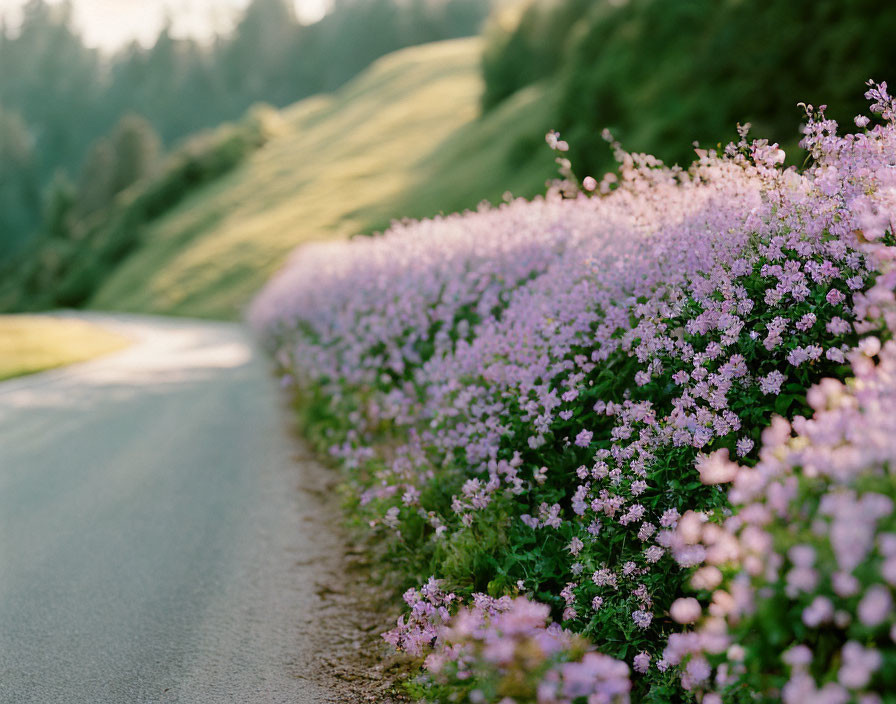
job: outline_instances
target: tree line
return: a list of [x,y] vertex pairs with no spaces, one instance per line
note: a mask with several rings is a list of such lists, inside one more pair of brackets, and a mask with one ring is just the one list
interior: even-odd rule
[[863,95],[867,79],[896,81],[896,4],[870,0],[764,0],[760,2],[722,0],[527,0],[515,22],[491,21],[486,30],[484,110],[490,110],[527,85],[549,81],[557,101],[553,125],[569,143],[571,158],[577,173],[598,175],[612,166],[613,156],[600,132],[605,126],[631,151],[651,153],[671,163],[689,164],[693,158],[693,140],[709,148],[736,138],[735,125],[751,121],[754,135],[779,142],[797,164],[805,157],[794,137],[805,118],[797,103],[828,104],[828,115],[851,129],[853,117],[868,107]]
[[252,0],[232,32],[206,43],[174,36],[168,24],[150,47],[131,44],[110,57],[86,45],[74,25],[70,1],[52,5],[46,0],[28,0],[17,28],[0,23],[0,257],[16,252],[40,231],[57,226],[60,203],[71,202],[77,217],[102,208],[117,193],[152,171],[164,151],[191,133],[241,117],[253,103],[263,102],[282,107],[302,98],[339,87],[380,56],[403,47],[476,33],[489,9],[487,0],[334,0],[326,17],[309,26],[299,22],[289,0]]

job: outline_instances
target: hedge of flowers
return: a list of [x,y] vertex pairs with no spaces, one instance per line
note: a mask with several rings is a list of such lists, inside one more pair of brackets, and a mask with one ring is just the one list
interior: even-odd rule
[[857,133],[839,136],[838,125],[808,105],[803,144],[811,156],[805,169],[786,168],[778,145],[742,137],[720,153],[701,149],[687,171],[614,146],[619,172],[576,184],[558,134],[547,135],[564,173],[545,198],[396,226],[382,236],[303,247],[257,300],[251,314],[301,401],[309,431],[344,467],[357,496],[355,509],[387,548],[388,557],[413,588],[405,595],[410,611],[385,638],[426,663],[417,691],[432,701],[570,702],[767,701],[896,702],[896,652],[892,589],[896,582],[896,541],[891,464],[896,455],[893,419],[896,257],[896,107],[884,84],[868,84],[872,115],[856,117]]

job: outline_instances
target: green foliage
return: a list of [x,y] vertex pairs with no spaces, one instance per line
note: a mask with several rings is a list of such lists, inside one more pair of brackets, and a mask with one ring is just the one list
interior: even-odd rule
[[[145,226],[195,190],[227,173],[266,140],[263,124],[256,113],[237,125],[228,125],[190,140],[168,158],[166,165],[156,173],[152,166],[155,141],[147,123],[134,119],[125,120],[109,142],[123,145],[120,149],[106,149],[106,141],[100,142],[95,153],[122,158],[108,166],[112,179],[103,184],[108,190],[96,190],[97,208],[85,214],[72,207],[87,202],[77,199],[64,178],[57,179],[49,193],[42,236],[18,256],[7,262],[2,273],[4,286],[0,290],[0,308],[7,310],[33,310],[57,307],[79,307],[90,298],[111,270],[140,244]],[[125,183],[137,178],[118,194],[108,184]]]
[[462,126],[417,163],[412,165],[407,186],[398,194],[377,204],[364,213],[363,232],[370,233],[386,229],[393,220],[404,218],[419,218],[473,209],[481,202],[500,203],[505,194],[529,198],[544,192],[546,183],[556,176],[556,167],[544,142],[544,135],[552,128],[558,100],[557,91],[538,85],[524,89],[481,117]]
[[77,203],[77,208],[80,215],[84,216],[98,211],[110,204],[114,196],[111,184],[111,175],[114,169],[115,157],[109,140],[104,138],[96,141],[90,147],[79,177]]
[[4,23],[0,29],[0,106],[20,114],[34,143],[35,167],[42,183],[48,181],[59,167],[74,172],[83,156],[85,146],[110,129],[117,117],[100,117],[96,109],[98,102],[108,100],[109,96],[103,94],[101,55],[96,50],[86,47],[74,27],[73,8],[69,2],[51,4],[42,0],[23,2],[21,23],[14,29]]
[[582,19],[593,4],[593,0],[566,0],[562,2],[532,2],[524,6],[518,19],[513,16],[520,11],[519,6],[511,6],[495,13],[485,27],[484,34],[486,45],[482,61],[485,86],[482,101],[484,111],[488,111],[520,89],[555,74],[565,62],[571,29]]
[[[110,57],[86,46],[75,25],[71,3],[31,0],[24,4],[22,20],[15,28],[0,23],[0,107],[21,117],[12,135],[7,118],[0,118],[0,145],[28,145],[28,169],[11,168],[0,179],[0,232],[14,244],[36,234],[42,206],[39,197],[58,169],[81,175],[80,187],[85,199],[78,207],[81,216],[102,209],[116,194],[143,175],[142,166],[155,150],[150,132],[155,130],[168,148],[186,136],[241,117],[252,104],[262,101],[281,107],[308,96],[339,87],[378,57],[403,47],[476,33],[489,5],[481,0],[344,0],[334,3],[323,20],[308,26],[299,23],[290,0],[251,0],[232,33],[209,44],[173,36],[171,26],[164,27],[150,48],[135,42]],[[152,127],[133,121],[131,114],[140,114]],[[117,132],[107,141],[99,141],[118,124]]]
[[73,224],[74,208],[77,196],[76,189],[64,172],[60,171],[55,176],[43,198],[44,208],[42,219],[42,231],[46,237],[53,239],[64,239],[70,237]]
[[81,173],[75,198],[76,216],[81,219],[110,206],[116,196],[130,186],[150,175],[154,169],[160,156],[160,140],[150,124],[142,117],[135,115],[126,115],[115,127],[109,136],[100,138],[91,147]]
[[[796,103],[827,101],[829,116],[846,123],[865,107],[859,86],[870,77],[885,81],[896,62],[896,6],[867,0],[844,3],[837,0],[778,0],[760,4],[735,0],[643,0],[590,2],[587,11],[573,12],[582,5],[576,0],[534,1],[513,33],[494,39],[486,54],[487,107],[517,86],[505,79],[520,62],[520,54],[553,51],[553,58],[540,60],[543,67],[559,66],[548,77],[562,87],[563,94],[555,125],[571,145],[571,158],[582,173],[600,174],[611,162],[611,155],[598,134],[607,126],[628,150],[654,154],[668,162],[689,163],[693,155],[688,145],[696,140],[711,146],[732,140],[735,123],[751,121],[756,132],[780,143],[797,162],[795,131],[801,117]],[[533,81],[548,76],[547,71],[523,73]]]
[[39,208],[39,193],[32,146],[26,125],[19,114],[4,109],[0,101],[0,256],[6,256],[18,249],[26,237],[36,227]]
[[[432,515],[450,516],[451,498],[472,475],[463,458],[431,459],[438,468],[426,482],[419,503],[425,510],[404,506],[399,494],[352,506],[361,523],[377,524],[391,506],[402,528],[397,532],[380,524],[375,537],[386,546],[384,558],[402,577],[402,586],[417,586],[434,573],[444,580],[447,589],[465,597],[479,591],[496,597],[516,594],[519,580],[533,590],[535,599],[551,605],[554,619],[561,622],[565,604],[558,595],[565,586],[569,568],[568,546],[575,530],[568,521],[555,531],[528,528],[519,518],[522,514],[537,515],[540,504],[560,503],[565,512],[571,510],[569,488],[577,482],[576,469],[593,462],[595,450],[610,449],[614,419],[591,411],[594,401],[649,400],[656,412],[668,413],[680,393],[672,377],[679,371],[693,371],[692,364],[672,355],[660,356],[664,372],[641,386],[634,375],[641,367],[636,358],[620,349],[586,376],[575,414],[566,420],[554,420],[548,442],[537,449],[527,449],[525,441],[534,431],[520,409],[508,409],[501,458],[509,460],[518,455],[531,488],[519,497],[496,493],[471,526],[463,526],[456,515],[446,538],[438,536],[431,523]],[[773,415],[809,415],[805,391],[825,377],[845,378],[848,368],[826,359],[801,367],[782,362],[788,351],[816,342],[832,319],[843,312],[841,305],[827,302],[828,285],[815,283],[806,299],[791,306],[785,313],[791,329],[810,312],[816,318],[812,325],[789,336],[782,349],[770,351],[751,332],[765,331],[775,314],[763,305],[744,316],[745,326],[736,345],[750,373],[759,376],[778,370],[786,377],[780,394],[765,395],[755,384],[729,400],[731,409],[744,421],[742,428],[714,441],[704,453],[727,447],[733,457],[736,437],[752,437],[756,442]],[[653,600],[654,620],[646,630],[634,625],[631,615],[638,603],[636,596],[610,602],[563,625],[602,644],[601,651],[614,657],[629,660],[640,651],[651,652],[679,627],[667,616],[672,602],[682,593],[691,574],[664,560],[640,578]],[[683,512],[690,509],[717,515],[729,507],[724,489],[702,483],[695,468],[697,449],[686,446],[666,448],[649,471],[647,491],[638,497],[649,515],[658,515],[671,506]],[[305,428],[326,447],[352,441],[354,431],[347,419],[364,407],[364,400],[346,392],[338,406],[316,386],[313,395],[298,402]],[[582,561],[582,572],[589,575],[608,564],[644,566],[643,545],[624,526],[608,522]],[[677,700],[681,691],[672,672],[651,680],[637,679],[633,701],[657,703]],[[660,321],[669,329],[682,329],[683,340],[700,351],[717,342],[720,333],[689,334],[683,326],[705,309],[692,299],[677,317]],[[359,491],[377,486],[382,459],[372,459],[369,464],[347,473],[347,480]],[[772,277],[763,276],[761,263],[741,279],[748,298],[758,301],[774,283]],[[596,439],[588,448],[579,448],[569,442],[586,416]],[[388,447],[400,441],[392,427],[382,427],[379,435],[364,437],[366,446]],[[574,589],[580,604],[607,592],[587,579]],[[853,332],[836,336],[837,343],[854,346],[858,340]],[[570,349],[567,359],[592,353],[588,347]],[[540,481],[534,473],[538,467],[550,468]],[[706,361],[707,372],[717,371],[717,361]],[[464,384],[486,384],[485,379],[463,379]],[[755,452],[742,462],[754,464]],[[778,612],[768,618],[783,619]]]
[[114,168],[110,175],[112,194],[118,194],[135,183],[151,175],[161,151],[160,139],[149,122],[137,115],[131,114],[124,116],[116,126],[111,135],[112,150],[115,156]]

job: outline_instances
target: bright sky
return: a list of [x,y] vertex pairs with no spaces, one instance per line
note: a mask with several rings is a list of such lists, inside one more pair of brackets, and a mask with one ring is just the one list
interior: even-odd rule
[[[149,45],[158,34],[167,14],[172,20],[174,35],[206,38],[217,32],[226,32],[232,27],[234,19],[250,0],[72,0],[76,22],[87,44],[107,50],[114,50],[134,39]],[[310,22],[320,18],[328,0],[293,0],[300,20]],[[0,0],[0,14],[15,23],[26,0]]]

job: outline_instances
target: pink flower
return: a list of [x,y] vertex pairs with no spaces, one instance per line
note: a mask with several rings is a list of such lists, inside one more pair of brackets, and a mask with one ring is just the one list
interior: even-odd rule
[[697,460],[696,467],[699,473],[702,484],[717,484],[728,483],[734,480],[738,470],[738,465],[729,460],[729,453],[727,447],[714,452],[709,455],[700,455]]
[[702,608],[699,602],[695,599],[690,597],[680,598],[675,600],[670,608],[670,615],[677,623],[684,624],[693,623],[699,619],[702,614]]
[[661,547],[655,545],[648,547],[645,551],[645,558],[647,562],[652,564],[657,562],[661,559],[665,552],[665,550]]
[[812,661],[812,652],[806,645],[798,645],[789,649],[782,654],[782,661],[793,667],[804,668],[809,666]]
[[610,586],[615,587],[617,583],[617,576],[605,567],[594,572],[592,580],[596,586]]
[[581,550],[584,546],[584,543],[577,537],[573,537],[567,547],[567,549],[573,556],[578,555]]
[[848,641],[843,647],[841,652],[842,658],[842,664],[838,673],[838,681],[844,686],[854,690],[863,688],[867,686],[873,673],[881,667],[882,661],[880,653],[872,648],[865,648],[855,641]]
[[815,628],[825,622],[829,622],[833,619],[834,611],[833,604],[828,598],[821,596],[816,596],[809,606],[804,609],[802,613],[802,619],[805,624],[811,628]]
[[665,511],[662,516],[660,522],[663,527],[668,528],[674,528],[676,525],[680,517],[678,510],[673,508]]
[[857,608],[857,613],[860,621],[866,626],[871,627],[878,626],[890,618],[893,608],[893,603],[890,591],[887,587],[879,584],[870,587],[860,601]]
[[747,455],[753,449],[754,445],[754,441],[749,438],[741,438],[737,441],[736,448],[738,455],[742,457]]
[[690,659],[685,669],[686,674],[691,681],[695,683],[702,683],[709,679],[712,671],[710,666],[706,659],[700,656]]
[[706,566],[697,570],[691,579],[691,584],[694,589],[703,590],[713,590],[721,584],[723,577],[722,573],[716,566]]

